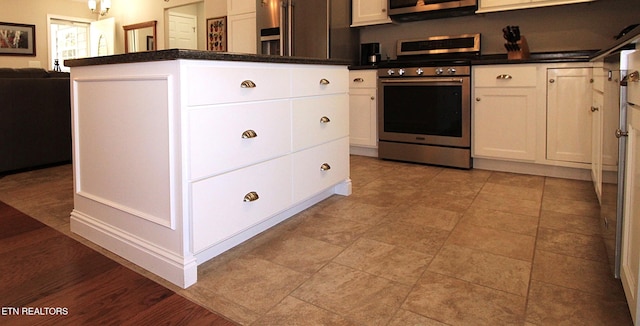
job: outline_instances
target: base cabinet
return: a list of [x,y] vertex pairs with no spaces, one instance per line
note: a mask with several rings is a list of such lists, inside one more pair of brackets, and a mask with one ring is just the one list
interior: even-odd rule
[[591,163],[592,95],[592,68],[553,68],[547,70],[547,159],[579,163]]
[[[329,64],[258,63],[237,61],[199,60],[169,60],[140,63],[117,64],[72,68],[74,145],[74,209],[71,215],[70,230],[181,287],[187,287],[197,282],[197,266],[333,194],[350,195],[348,132],[348,67]],[[98,101],[91,95],[99,91],[119,95]]]
[[377,70],[355,70],[350,72],[349,77],[350,82],[349,93],[349,108],[350,124],[349,128],[350,138],[350,145],[357,146],[373,148],[377,148],[377,88],[376,84],[377,80]]
[[537,69],[533,66],[492,66],[474,68],[475,83],[472,115],[473,121],[473,144],[472,149],[474,157],[487,157],[514,160],[534,161],[536,154],[536,84],[535,77]]

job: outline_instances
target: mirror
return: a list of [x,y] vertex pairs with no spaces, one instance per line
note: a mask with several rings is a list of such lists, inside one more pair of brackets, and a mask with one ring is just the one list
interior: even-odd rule
[[153,51],[157,49],[156,42],[157,38],[156,33],[156,29],[157,21],[150,21],[141,23],[123,26],[125,37],[125,53],[149,51]]

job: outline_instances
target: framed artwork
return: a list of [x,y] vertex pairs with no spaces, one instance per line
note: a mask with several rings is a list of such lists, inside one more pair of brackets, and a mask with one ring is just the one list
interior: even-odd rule
[[15,55],[34,56],[36,55],[35,40],[35,25],[20,24],[0,22],[0,55]]
[[227,52],[227,16],[222,17],[212,18],[207,19],[207,50],[211,51],[222,52]]

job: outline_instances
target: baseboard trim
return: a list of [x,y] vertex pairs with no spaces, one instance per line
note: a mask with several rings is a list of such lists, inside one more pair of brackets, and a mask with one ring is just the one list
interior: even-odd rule
[[79,211],[74,209],[71,214],[70,224],[71,232],[75,233],[143,268],[183,288],[193,285],[197,280],[197,265],[195,257],[182,257],[150,243],[120,229],[114,227]]

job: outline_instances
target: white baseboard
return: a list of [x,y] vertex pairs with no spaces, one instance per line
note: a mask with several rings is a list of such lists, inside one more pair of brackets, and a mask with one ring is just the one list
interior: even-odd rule
[[570,179],[591,181],[591,169],[586,169],[576,168],[539,164],[519,162],[495,160],[488,159],[474,158],[473,161],[473,168],[477,169],[526,174]]
[[165,250],[122,230],[115,228],[79,211],[74,209],[71,214],[70,225],[72,232],[77,234],[118,255],[182,288],[186,288],[194,284],[197,280],[197,266],[195,257],[182,257],[174,253]]

